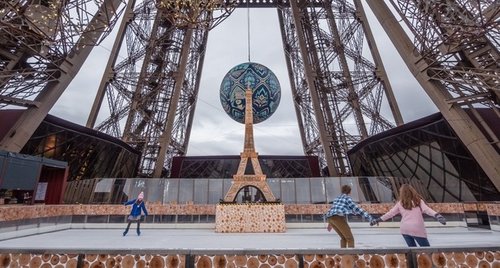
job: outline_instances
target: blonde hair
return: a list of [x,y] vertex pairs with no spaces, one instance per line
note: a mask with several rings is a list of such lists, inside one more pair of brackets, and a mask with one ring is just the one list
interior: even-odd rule
[[408,210],[410,210],[415,207],[420,206],[420,202],[424,199],[421,196],[411,185],[407,184],[403,184],[400,188],[399,193],[399,200],[404,208]]

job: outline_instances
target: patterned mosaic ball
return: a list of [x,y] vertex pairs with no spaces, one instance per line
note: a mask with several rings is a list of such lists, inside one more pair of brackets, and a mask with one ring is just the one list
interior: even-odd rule
[[262,122],[269,118],[276,110],[279,104],[281,95],[280,85],[278,80],[274,73],[266,67],[260,64],[251,62],[247,62],[234,67],[227,73],[222,81],[220,91],[220,98],[223,108],[230,117],[236,121],[244,124],[245,104],[245,91],[248,84],[252,90],[253,96],[253,124]]

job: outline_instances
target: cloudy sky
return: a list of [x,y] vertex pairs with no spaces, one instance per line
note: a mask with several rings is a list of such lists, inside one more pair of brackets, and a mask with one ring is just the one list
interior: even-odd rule
[[[219,90],[222,79],[232,67],[248,61],[248,24],[247,9],[236,9],[231,16],[211,31],[209,35],[199,94],[188,151],[188,155],[237,155],[243,150],[244,125],[233,120],[223,111],[219,98]],[[261,9],[250,9],[250,61],[265,65],[275,73],[280,82],[282,94],[280,105],[271,118],[254,126],[255,146],[260,155],[303,155],[296,117],[292,102],[292,98],[278,22],[277,11],[273,9],[259,8]],[[368,14],[372,29],[405,123],[438,111],[423,90],[411,75],[392,44],[366,5],[365,10]],[[95,48],[70,86],[49,113],[78,124],[85,125],[89,113],[111,49],[114,36],[112,33],[100,46]],[[392,119],[391,115],[385,116]]]

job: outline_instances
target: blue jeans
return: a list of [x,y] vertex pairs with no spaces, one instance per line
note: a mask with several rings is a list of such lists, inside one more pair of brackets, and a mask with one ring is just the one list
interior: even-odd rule
[[418,243],[418,245],[422,247],[426,247],[430,246],[430,244],[427,238],[423,237],[418,237],[404,234],[402,235],[406,242],[409,247],[414,247],[418,246],[415,244]]

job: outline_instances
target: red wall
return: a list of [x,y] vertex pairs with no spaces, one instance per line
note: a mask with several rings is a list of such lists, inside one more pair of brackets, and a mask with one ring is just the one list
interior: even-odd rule
[[48,182],[44,203],[47,204],[61,204],[63,200],[64,190],[66,185],[68,173],[68,168],[64,169],[45,166],[42,166],[39,182]]

